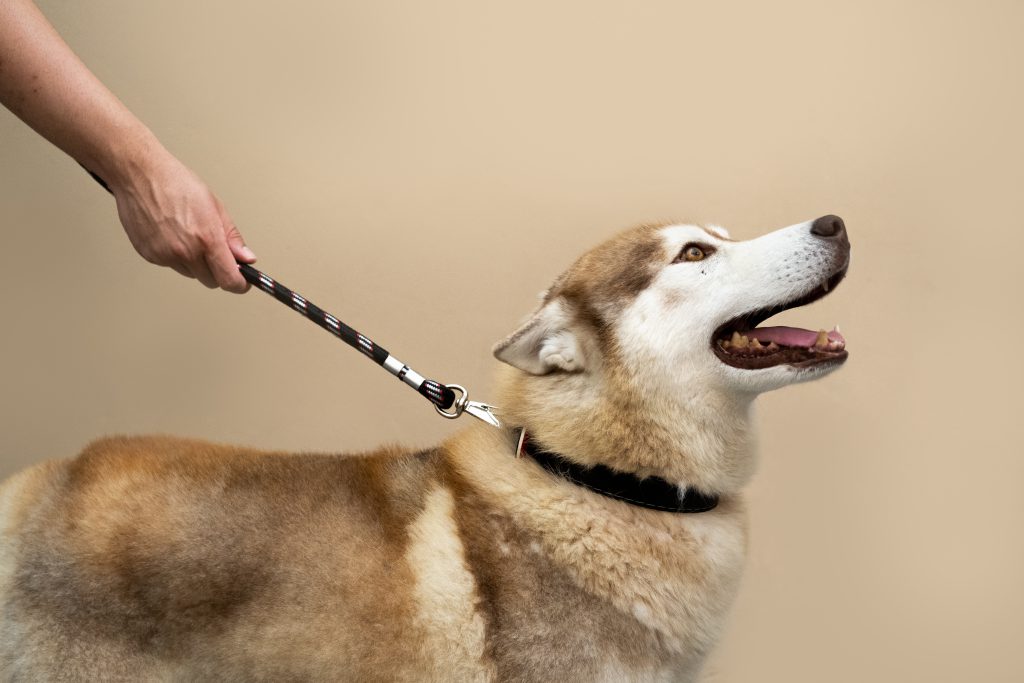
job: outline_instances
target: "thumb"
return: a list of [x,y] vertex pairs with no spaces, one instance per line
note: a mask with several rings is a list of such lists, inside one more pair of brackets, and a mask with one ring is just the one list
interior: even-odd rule
[[216,209],[220,217],[225,236],[225,240],[234,258],[238,261],[246,263],[252,263],[256,261],[257,257],[245,244],[243,237],[232,219],[219,199],[214,198]]
[[228,222],[225,227],[225,233],[226,241],[231,252],[235,259],[247,263],[252,263],[256,261],[256,256],[251,249],[246,246],[243,238],[240,232],[233,223]]

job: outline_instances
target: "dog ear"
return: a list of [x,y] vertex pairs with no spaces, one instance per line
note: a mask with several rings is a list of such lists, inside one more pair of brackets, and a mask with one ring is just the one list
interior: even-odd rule
[[721,238],[726,239],[730,239],[730,234],[726,228],[716,225],[709,225],[708,228],[711,232]]
[[567,302],[559,296],[541,307],[526,323],[504,340],[495,345],[493,352],[496,358],[530,374],[541,375],[554,371],[576,372],[582,370],[584,366],[581,347],[571,327],[572,315]]

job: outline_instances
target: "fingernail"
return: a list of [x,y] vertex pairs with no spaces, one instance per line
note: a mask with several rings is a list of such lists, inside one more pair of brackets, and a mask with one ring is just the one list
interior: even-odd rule
[[253,251],[247,246],[243,246],[241,251],[243,255],[246,259],[252,260],[256,260],[256,257]]

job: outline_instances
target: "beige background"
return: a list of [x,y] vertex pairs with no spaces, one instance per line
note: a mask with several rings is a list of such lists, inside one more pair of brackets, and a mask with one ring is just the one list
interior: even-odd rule
[[[708,668],[707,681],[1024,681],[1024,570],[1021,436],[1021,300],[1024,6],[1021,2],[880,2],[808,3],[382,2],[102,1],[79,3],[51,0],[40,5],[90,67],[220,194],[268,272],[361,329],[421,371],[488,396],[493,363],[488,348],[533,307],[536,294],[583,249],[635,221],[673,217],[722,223],[742,238],[834,211],[847,219],[855,252],[850,277],[833,297],[781,319],[809,326],[841,324],[853,354],[845,369],[827,380],[761,397],[762,466],[751,490],[753,540],[748,570],[727,634]],[[166,432],[278,448],[350,451],[391,439],[427,445],[458,427],[435,417],[426,403],[355,353],[257,291],[243,297],[213,292],[138,258],[119,229],[112,201],[71,162],[4,111],[0,113],[0,284],[2,288],[0,475],[44,458],[72,455],[90,439],[111,432]]]

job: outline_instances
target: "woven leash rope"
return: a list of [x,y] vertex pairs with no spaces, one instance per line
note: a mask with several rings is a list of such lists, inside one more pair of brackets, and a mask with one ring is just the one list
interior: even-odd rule
[[[439,414],[447,418],[454,419],[466,412],[496,427],[502,426],[496,416],[494,407],[477,401],[471,401],[465,388],[456,384],[447,385],[424,377],[393,356],[385,349],[295,292],[248,264],[238,262],[239,271],[247,281],[298,312],[361,352],[429,400]],[[107,183],[99,176],[86,168],[90,176],[105,189],[113,194]]]
[[387,350],[290,289],[248,264],[238,263],[240,272],[247,281],[293,309],[373,360],[420,393],[441,410],[446,410],[452,407],[457,398],[453,389],[434,380],[424,378],[406,365],[392,356]]

